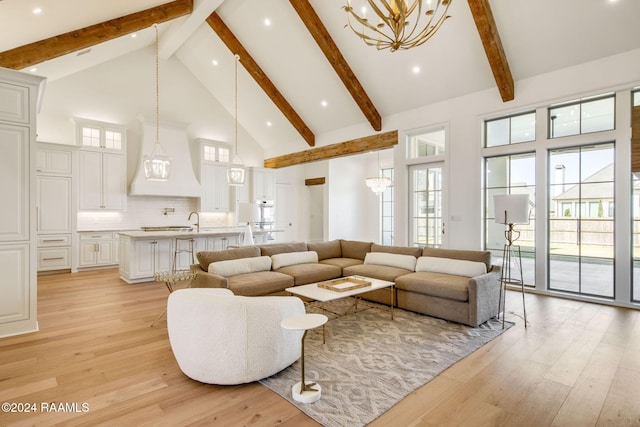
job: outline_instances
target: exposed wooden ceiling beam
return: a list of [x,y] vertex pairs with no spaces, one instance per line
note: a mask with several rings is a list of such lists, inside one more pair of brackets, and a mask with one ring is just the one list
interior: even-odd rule
[[504,102],[510,101],[514,99],[514,84],[512,75],[509,66],[494,19],[489,2],[489,0],[467,0],[481,39],[499,91]]
[[269,168],[278,168],[334,158],[384,149],[392,147],[398,143],[398,131],[396,130],[339,143],[302,151],[264,160],[264,167]]
[[251,56],[240,42],[222,20],[215,11],[206,20],[209,25],[233,54],[239,55],[241,63],[258,84],[301,135],[310,147],[315,145],[315,136],[311,130],[297,113]]
[[156,23],[162,23],[191,13],[193,9],[193,0],[176,0],[162,5],[66,33],[16,48],[0,53],[0,66],[18,70],[77,51],[147,28]]
[[374,130],[380,131],[382,127],[382,120],[380,115],[376,108],[331,37],[329,33],[311,5],[308,0],[290,0],[291,4],[324,54],[347,89],[363,113],[370,123]]

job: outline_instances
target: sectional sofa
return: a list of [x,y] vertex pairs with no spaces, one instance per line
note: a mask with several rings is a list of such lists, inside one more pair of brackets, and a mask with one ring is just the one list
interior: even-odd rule
[[[369,277],[395,282],[395,299],[396,307],[476,327],[497,315],[500,286],[500,267],[491,265],[490,251],[480,251],[388,246],[367,242],[340,239],[324,242],[261,245],[198,253],[198,263],[191,267],[197,273],[191,287],[229,288],[234,294],[247,296],[282,295],[286,288],[353,275]],[[373,291],[362,295],[368,300],[390,304],[389,292]]]

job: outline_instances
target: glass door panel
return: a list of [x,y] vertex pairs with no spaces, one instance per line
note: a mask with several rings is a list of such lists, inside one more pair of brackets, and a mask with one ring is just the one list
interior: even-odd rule
[[549,289],[613,298],[614,294],[614,191],[614,144],[609,143],[550,151],[549,158],[549,284]]
[[443,243],[443,164],[439,163],[418,165],[410,167],[410,174],[411,228],[410,233],[412,246],[431,247],[440,247]]

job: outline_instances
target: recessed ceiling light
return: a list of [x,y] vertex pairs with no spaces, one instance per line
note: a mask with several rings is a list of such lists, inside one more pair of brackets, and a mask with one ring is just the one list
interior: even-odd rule
[[269,18],[265,18],[264,21],[264,25],[268,27],[271,26],[271,20]]
[[35,68],[31,68],[30,71],[31,73],[32,71],[32,73],[37,71],[37,68],[33,67]]
[[42,13],[42,8],[38,7],[36,8],[34,8],[32,12],[37,15]]
[[270,127],[272,126],[272,122],[271,121],[267,121],[266,124],[269,128]]
[[422,69],[418,66],[414,66],[412,69],[412,72],[415,74],[419,74],[421,70]]
[[137,33],[135,33],[131,34],[132,39],[133,38],[136,38],[137,37]]
[[322,107],[326,107],[328,106],[328,102],[324,100],[322,102],[321,100],[321,105]]
[[217,60],[215,59],[213,59],[212,62],[213,65],[216,66],[219,64]]

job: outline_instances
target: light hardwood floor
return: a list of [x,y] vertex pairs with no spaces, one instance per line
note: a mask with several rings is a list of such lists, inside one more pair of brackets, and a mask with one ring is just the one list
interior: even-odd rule
[[[35,403],[38,411],[29,413],[0,413],[0,425],[116,425],[313,426],[318,425],[284,399],[257,383],[228,387],[201,384],[185,377],[178,368],[169,346],[164,319],[154,327],[148,326],[165,307],[168,292],[161,283],[127,285],[118,278],[117,269],[70,274],[39,276],[38,295],[40,332],[0,339],[0,402]],[[527,311],[531,326],[525,330],[518,316],[511,316],[517,324],[504,334],[446,371],[410,395],[371,425],[377,426],[640,426],[640,311],[623,309],[527,294]],[[77,404],[77,412],[41,412],[41,403]],[[522,313],[520,294],[510,293],[507,310]],[[82,412],[82,403],[88,404],[88,411]]]

